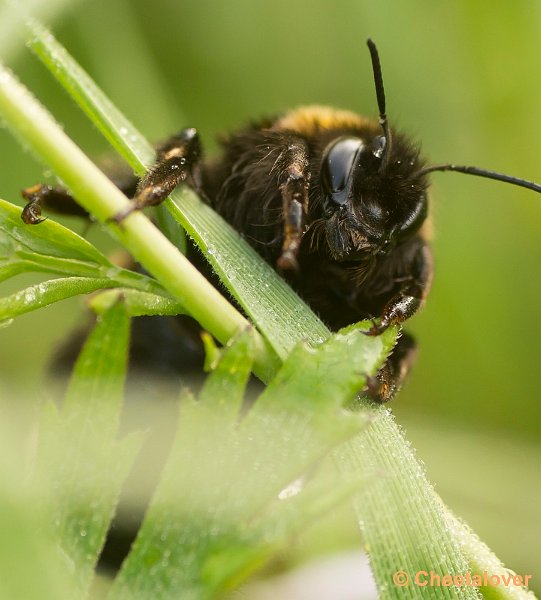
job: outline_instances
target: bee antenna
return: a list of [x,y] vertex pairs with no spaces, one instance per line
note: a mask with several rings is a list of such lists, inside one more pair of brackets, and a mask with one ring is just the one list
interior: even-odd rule
[[443,164],[441,165],[435,165],[426,167],[418,171],[414,176],[422,176],[428,173],[438,171],[452,171],[482,177],[499,181],[526,188],[536,192],[541,193],[541,185],[534,182],[503,174],[475,167],[449,164]]
[[379,122],[383,130],[386,143],[383,158],[380,167],[380,172],[384,171],[388,163],[391,151],[392,139],[390,130],[388,124],[386,113],[386,105],[384,87],[380,60],[376,45],[372,39],[368,38],[367,43],[370,53],[372,64],[379,114]]

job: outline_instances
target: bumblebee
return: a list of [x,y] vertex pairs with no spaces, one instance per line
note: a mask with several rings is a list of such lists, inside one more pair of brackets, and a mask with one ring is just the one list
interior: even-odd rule
[[[433,267],[426,235],[428,216],[428,174],[433,171],[454,171],[491,178],[541,191],[537,184],[481,169],[450,164],[427,166],[415,144],[388,124],[382,72],[377,50],[373,40],[368,40],[380,120],[363,117],[352,112],[319,106],[303,107],[272,118],[262,119],[222,140],[222,155],[214,160],[203,160],[200,140],[195,128],[188,128],[173,136],[158,148],[156,164],[138,184],[125,186],[125,191],[134,198],[129,208],[113,218],[118,224],[133,211],[159,204],[181,183],[189,184],[252,245],[264,259],[276,267],[326,324],[334,330],[363,319],[373,320],[367,335],[378,335],[391,325],[402,323],[416,313],[422,305],[430,288]],[[370,396],[387,401],[401,383],[413,357],[414,345],[410,336],[403,335],[389,360],[369,387]],[[65,206],[69,193],[47,186],[36,186],[22,192],[28,203],[23,210],[22,219],[28,223],[40,223],[42,206]],[[188,255],[212,279],[199,253],[192,248]]]

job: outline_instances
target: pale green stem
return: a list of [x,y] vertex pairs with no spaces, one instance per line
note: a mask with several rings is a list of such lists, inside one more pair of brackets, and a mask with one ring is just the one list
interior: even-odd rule
[[[212,332],[220,342],[225,343],[241,330],[251,327],[249,323],[197,270],[173,244],[141,213],[135,213],[124,220],[121,226],[106,221],[129,205],[129,201],[62,130],[51,116],[29,92],[22,86],[8,69],[0,65],[0,110],[9,126],[39,158],[59,176],[85,209],[106,225],[139,262],[175,297],[204,328]],[[275,356],[261,336],[255,332],[257,351],[256,369],[259,376],[268,378],[277,364]]]

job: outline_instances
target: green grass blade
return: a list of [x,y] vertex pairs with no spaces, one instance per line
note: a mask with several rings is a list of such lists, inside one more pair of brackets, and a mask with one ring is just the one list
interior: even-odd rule
[[100,421],[91,426],[97,429],[106,428],[111,436],[116,432],[124,391],[124,381],[126,376],[130,321],[123,302],[117,302],[99,318],[97,325],[89,337],[76,363],[64,401],[62,415],[69,419],[73,410],[78,418],[80,411],[84,412],[83,421],[95,419]]
[[110,261],[90,243],[69,229],[49,219],[37,226],[25,226],[21,219],[21,208],[1,199],[0,200],[0,228],[6,236],[2,240],[2,251],[0,257],[4,258],[24,252],[86,263],[90,263],[107,266],[111,266]]
[[120,288],[113,290],[108,290],[96,295],[89,301],[89,305],[95,312],[99,314],[105,311],[119,301],[123,302],[130,317],[147,316],[172,316],[182,314],[186,312],[183,306],[174,300],[153,294],[127,288]]
[[0,398],[0,540],[0,598],[8,600],[74,600],[78,592],[69,560],[60,550],[51,520],[50,505],[47,501],[50,482],[38,483],[37,479],[27,476],[32,466],[30,459],[34,458],[28,450],[28,426],[26,412],[29,398],[17,397],[15,403],[13,393]]
[[[364,479],[380,472],[382,477],[367,487],[357,498],[354,506],[361,521],[362,533],[370,555],[371,564],[381,598],[385,599],[422,598],[427,597],[424,588],[411,585],[405,588],[395,585],[392,578],[395,572],[404,571],[411,577],[419,571],[425,570],[440,573],[463,574],[470,569],[468,561],[452,531],[445,520],[445,513],[412,450],[405,442],[402,432],[397,428],[389,428],[389,415],[386,409],[382,408],[376,411],[372,425],[335,452],[336,460],[346,479]],[[477,591],[473,588],[430,588],[430,598],[478,598]]]
[[219,410],[224,416],[230,414],[232,424],[238,417],[243,401],[245,388],[252,369],[253,359],[253,340],[251,332],[247,331],[242,334],[222,352],[216,367],[207,378],[199,396],[199,402],[210,410]]
[[207,205],[202,202],[191,190],[184,189],[175,191],[172,196],[175,204],[169,205],[173,215],[195,241],[224,284],[275,349],[281,358],[285,358],[298,340],[305,339],[318,343],[327,338],[330,332],[305,303],[276,272],[270,265],[263,261],[251,246]]
[[95,278],[104,277],[103,269],[92,263],[84,263],[80,261],[73,261],[32,253],[28,253],[23,250],[12,254],[4,260],[0,256],[0,282],[11,278],[22,273],[45,273],[58,275],[73,276],[85,278]]
[[9,319],[79,294],[88,294],[100,289],[123,286],[135,288],[129,295],[130,307],[134,314],[178,314],[186,312],[180,304],[171,299],[166,290],[154,280],[144,275],[115,266],[97,249],[65,227],[49,220],[36,227],[26,226],[20,218],[20,208],[0,199],[0,281],[24,272],[45,272],[69,276],[46,281],[0,299],[0,320]]
[[133,435],[119,442],[116,438],[119,418],[122,405],[129,336],[129,318],[122,303],[117,303],[101,316],[78,358],[60,414],[50,403],[42,419],[38,474],[42,482],[48,482],[51,490],[52,522],[55,527],[61,548],[73,563],[81,598],[88,590],[94,574],[94,569],[113,515],[123,482],[142,443],[141,435]]
[[21,34],[21,30],[24,23],[27,20],[30,10],[35,17],[39,17],[42,21],[52,22],[58,16],[78,2],[80,0],[34,0],[22,2],[19,0],[0,0],[0,56],[5,60],[14,56],[20,50],[24,47],[24,38]]
[[[532,575],[517,575],[511,570],[506,568],[492,552],[471,530],[467,525],[455,517],[452,513],[448,513],[449,526],[455,531],[458,538],[461,542],[465,553],[469,557],[471,568],[471,573],[479,576],[481,582],[480,591],[484,599],[489,600],[535,600],[535,595],[527,590]],[[490,576],[494,577],[491,583]],[[497,581],[498,585],[494,585]]]
[[101,252],[88,242],[67,228],[49,219],[38,226],[25,226],[20,217],[21,208],[0,199],[0,230],[3,234],[0,238],[0,282],[23,272],[42,272],[53,273],[81,278],[108,279],[110,283],[101,287],[129,286],[142,292],[159,296],[165,301],[171,297],[163,286],[150,277],[112,264]]
[[114,287],[118,285],[112,280],[75,277],[67,277],[47,281],[27,288],[6,297],[0,299],[0,320],[12,319],[16,316],[30,312],[57,302],[77,295],[90,293],[102,288]]
[[119,111],[87,74],[55,39],[53,35],[37,21],[31,19],[27,24],[31,36],[29,40],[29,46],[66,90],[112,146],[122,156],[126,158],[136,174],[140,176],[151,166],[155,158],[155,153],[153,149],[129,120],[123,115]]

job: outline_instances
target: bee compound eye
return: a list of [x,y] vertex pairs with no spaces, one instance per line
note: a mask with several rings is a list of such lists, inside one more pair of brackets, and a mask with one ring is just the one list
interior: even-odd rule
[[360,138],[352,137],[341,137],[331,143],[325,151],[323,157],[321,169],[321,183],[326,200],[339,206],[343,205],[347,201],[351,176],[354,169],[358,161],[356,160],[364,148],[364,143]]
[[407,216],[401,225],[398,232],[400,238],[404,238],[418,231],[424,221],[426,220],[428,209],[427,199],[426,194],[422,194],[415,205],[408,212]]

